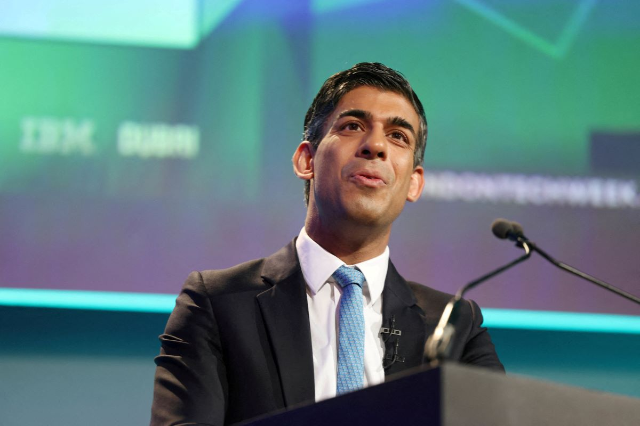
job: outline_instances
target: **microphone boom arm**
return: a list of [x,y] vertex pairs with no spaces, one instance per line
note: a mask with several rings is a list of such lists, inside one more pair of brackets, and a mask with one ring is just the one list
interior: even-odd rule
[[525,251],[524,255],[505,265],[467,284],[460,289],[459,289],[454,298],[460,300],[467,291],[473,288],[479,284],[489,279],[518,264],[527,259],[531,256],[530,244],[528,241],[524,241],[520,243]]
[[555,266],[567,272],[582,278],[605,289],[610,291],[637,303],[640,304],[640,298],[603,281],[596,278],[573,267],[557,260],[541,249],[535,244],[522,235],[517,236],[517,244],[518,246],[526,244],[534,251],[536,252]]
[[449,356],[452,340],[455,333],[455,328],[451,323],[452,317],[455,317],[456,309],[462,298],[466,292],[483,282],[528,259],[532,255],[527,241],[518,242],[518,246],[526,250],[524,255],[505,265],[490,272],[460,288],[447,304],[439,321],[437,326],[432,335],[430,335],[425,344],[424,353],[434,367]]

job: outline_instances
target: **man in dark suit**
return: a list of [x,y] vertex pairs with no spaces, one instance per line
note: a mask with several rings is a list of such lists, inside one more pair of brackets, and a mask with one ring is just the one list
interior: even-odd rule
[[[327,79],[305,116],[305,138],[293,155],[294,174],[305,181],[307,217],[298,238],[273,255],[224,270],[195,272],[188,277],[161,339],[161,353],[156,359],[157,366],[151,424],[228,424],[306,402],[332,397],[341,392],[341,374],[355,375],[355,389],[383,382],[387,376],[422,364],[425,340],[435,327],[450,295],[404,280],[389,260],[388,242],[392,224],[408,201],[417,201],[424,185],[422,165],[427,129],[423,107],[407,81],[400,74],[380,64],[362,63]],[[462,362],[503,370],[476,304],[470,301],[462,305],[451,357]],[[355,364],[345,366],[343,337],[342,322],[346,315],[347,289],[357,288],[358,351]],[[345,285],[339,271],[344,269],[362,278]]]

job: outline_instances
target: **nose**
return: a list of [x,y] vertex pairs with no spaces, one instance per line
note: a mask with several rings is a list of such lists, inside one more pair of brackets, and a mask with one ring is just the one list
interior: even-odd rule
[[382,130],[372,129],[371,131],[366,133],[359,148],[358,155],[361,157],[368,159],[386,159],[387,155],[387,149],[388,149],[386,137]]

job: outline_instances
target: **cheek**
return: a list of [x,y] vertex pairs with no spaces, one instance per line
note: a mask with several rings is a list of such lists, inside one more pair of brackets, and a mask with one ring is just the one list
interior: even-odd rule
[[414,163],[406,163],[404,162],[398,166],[397,171],[396,177],[399,188],[401,188],[402,196],[406,196],[406,193],[409,189],[411,185],[412,181],[413,168],[412,165]]
[[336,175],[340,176],[340,169],[341,159],[339,150],[334,147],[335,144],[330,141],[323,141],[319,147],[314,158],[314,172],[318,179],[318,174],[325,178]]

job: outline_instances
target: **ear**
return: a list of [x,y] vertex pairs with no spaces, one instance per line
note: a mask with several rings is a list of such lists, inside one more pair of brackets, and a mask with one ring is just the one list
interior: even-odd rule
[[422,193],[425,184],[424,177],[424,170],[422,166],[417,166],[414,170],[411,176],[410,186],[407,197],[407,201],[413,202],[417,201],[420,197]]
[[310,142],[306,141],[302,141],[294,153],[292,160],[294,172],[298,178],[305,180],[311,180],[313,177],[313,160],[314,150]]

